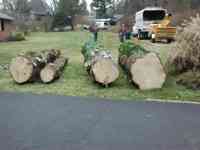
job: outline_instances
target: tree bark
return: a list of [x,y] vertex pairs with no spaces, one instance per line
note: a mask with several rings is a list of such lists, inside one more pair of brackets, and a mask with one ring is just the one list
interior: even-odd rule
[[128,74],[130,78],[131,81],[139,87],[139,89],[144,90],[158,89],[162,88],[163,85],[166,79],[166,75],[160,60],[156,53],[144,53],[144,55],[142,56],[133,56],[135,55],[128,56],[124,55],[119,57],[119,63]]
[[63,71],[65,66],[68,62],[68,59],[63,57],[59,57],[59,58],[55,60],[55,62],[47,64],[41,71],[40,74],[40,78],[43,83],[50,83],[54,81],[55,79],[59,78]]
[[44,68],[47,63],[54,62],[56,58],[60,56],[60,51],[56,50],[46,50],[39,53],[34,52],[30,52],[24,53],[19,55],[11,61],[9,68],[10,73],[13,79],[16,83],[22,84],[24,83],[33,81],[38,80],[39,76],[38,75],[42,68]]
[[95,81],[105,86],[107,86],[117,80],[119,76],[119,71],[117,66],[114,62],[110,53],[106,51],[101,50],[97,50],[95,47],[95,45],[91,45],[91,42],[89,45],[85,45],[85,46],[82,51],[82,53],[85,59],[85,63],[84,66],[86,67],[89,74],[93,79]]

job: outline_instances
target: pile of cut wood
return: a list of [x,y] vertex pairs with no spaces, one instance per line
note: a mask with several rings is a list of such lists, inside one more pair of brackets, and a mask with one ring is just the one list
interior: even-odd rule
[[145,90],[158,89],[162,88],[163,85],[166,79],[166,74],[162,65],[159,57],[156,53],[150,52],[146,50],[142,47],[139,45],[135,44],[131,42],[127,42],[122,44],[121,43],[119,50],[119,63],[122,68],[123,68],[130,78],[130,81],[137,85],[141,90]]
[[92,79],[98,83],[103,84],[101,85],[107,86],[109,85],[118,79],[119,75],[119,72],[117,64],[114,62],[111,54],[110,51],[106,50],[98,45],[97,43],[93,41],[90,41],[86,43],[85,44],[82,48],[82,53],[84,57],[84,66],[85,66],[88,73],[92,78]]
[[30,52],[19,54],[17,57],[13,58],[11,62],[9,67],[9,71],[14,81],[19,84],[27,83],[28,82],[41,81],[44,83],[48,83],[52,82],[56,79],[59,78],[63,71],[65,66],[68,62],[68,59],[62,56],[60,51],[52,49],[53,50],[46,50],[39,52]]

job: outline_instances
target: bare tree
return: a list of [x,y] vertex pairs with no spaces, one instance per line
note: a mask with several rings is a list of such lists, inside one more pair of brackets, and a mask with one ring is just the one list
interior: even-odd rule
[[15,15],[17,14],[18,15],[26,14],[30,13],[30,8],[31,10],[29,3],[29,1],[27,0],[4,0],[2,1],[3,5],[3,10],[7,12],[8,13]]
[[52,14],[55,15],[57,10],[58,10],[58,8],[59,0],[49,0],[49,4],[48,2],[49,6],[50,9]]
[[75,16],[80,14],[84,14],[84,12],[88,10],[86,10],[87,8],[86,1],[80,0],[60,0],[58,1],[56,0],[54,1],[56,5],[53,4],[53,6],[57,6],[54,9],[55,14],[53,24],[52,26],[54,27],[59,26],[63,26],[70,25],[73,31],[74,29],[74,20]]

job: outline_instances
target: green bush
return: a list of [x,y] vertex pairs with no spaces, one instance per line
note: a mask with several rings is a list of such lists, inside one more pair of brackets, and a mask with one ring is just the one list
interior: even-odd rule
[[10,33],[10,37],[9,35],[8,41],[21,41],[25,40],[25,36],[24,33],[18,32],[14,32]]
[[125,55],[129,57],[129,56],[134,55],[140,57],[138,56],[142,56],[146,53],[148,53],[148,51],[141,46],[133,43],[134,42],[124,42],[126,43],[122,43],[120,46],[119,50],[120,56]]
[[29,30],[25,30],[24,32],[24,36],[30,36],[31,35],[31,31]]
[[85,46],[82,46],[82,48],[81,52],[83,55],[85,59],[85,61],[87,61],[91,59],[92,59],[92,55],[95,50],[99,49],[99,46],[95,41],[91,40],[87,42],[83,45]]

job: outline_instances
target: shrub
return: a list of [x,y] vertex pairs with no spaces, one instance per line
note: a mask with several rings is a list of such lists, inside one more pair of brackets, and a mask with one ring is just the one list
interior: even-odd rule
[[177,36],[176,37],[176,42],[177,40],[175,47],[171,52],[170,56],[168,60],[168,63],[173,64],[175,69],[174,71],[178,73],[187,72],[185,71],[194,70],[199,70],[200,68],[200,16],[198,15],[195,17],[191,18],[191,20],[185,22],[182,26],[178,28]]
[[177,77],[177,83],[185,86],[188,88],[195,90],[200,89],[200,72],[197,72],[189,71],[185,73],[183,73]]
[[19,32],[14,32],[10,33],[10,36],[8,37],[8,41],[21,41],[25,40],[25,35],[23,33]]
[[24,32],[24,36],[30,36],[31,35],[31,31],[29,30],[25,30]]
[[185,85],[190,88],[193,87],[200,87],[200,82],[199,78],[200,70],[200,17],[198,14],[196,17],[192,17],[189,21],[185,21],[180,28],[179,26],[178,30],[176,40],[177,41],[174,49],[170,52],[170,56],[168,59],[167,68],[169,73],[174,73],[178,75],[179,75],[178,83]]
[[129,57],[129,56],[133,55],[142,56],[146,53],[147,53],[147,50],[146,50],[141,46],[132,42],[125,42],[121,44],[119,50],[119,52],[120,56],[125,55]]

